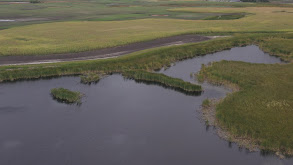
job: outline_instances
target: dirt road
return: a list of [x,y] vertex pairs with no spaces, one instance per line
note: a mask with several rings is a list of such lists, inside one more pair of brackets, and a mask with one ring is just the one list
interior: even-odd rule
[[54,63],[68,61],[74,61],[89,60],[107,58],[111,58],[128,54],[134,52],[147,49],[158,47],[166,46],[179,45],[187,43],[193,43],[208,40],[215,37],[208,37],[196,35],[190,35],[182,35],[163,38],[152,40],[150,41],[134,43],[122,46],[107,48],[91,51],[77,53],[55,54],[48,55],[20,56],[6,56],[0,57],[0,66],[7,65],[20,65],[33,64],[50,63]]

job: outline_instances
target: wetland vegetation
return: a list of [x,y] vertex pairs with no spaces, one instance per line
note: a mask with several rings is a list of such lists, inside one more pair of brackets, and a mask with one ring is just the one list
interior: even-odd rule
[[86,84],[97,83],[101,78],[99,74],[97,73],[87,73],[89,74],[85,74],[80,76],[81,82],[81,83]]
[[[159,69],[165,66],[170,66],[170,64],[180,60],[182,60],[215,52],[239,46],[243,46],[252,44],[256,44],[270,53],[271,49],[266,47],[265,41],[269,41],[278,44],[279,40],[283,40],[288,45],[292,45],[292,34],[282,33],[270,34],[264,33],[266,34],[240,34],[233,37],[222,38],[214,40],[198,43],[172,47],[158,48],[133,53],[125,56],[112,59],[82,61],[58,63],[54,64],[48,64],[16,66],[4,66],[0,67],[0,81],[13,81],[19,79],[32,79],[46,77],[79,74],[84,74],[91,71],[104,72],[106,73],[121,72],[134,69],[145,70],[150,71]],[[284,54],[273,54],[281,57],[283,60],[292,61],[292,52]],[[287,47],[284,49],[279,48],[284,51],[290,51],[292,47]],[[277,53],[279,49],[272,49]]]
[[241,62],[224,61],[214,63],[207,67],[201,70],[200,75],[210,82],[220,84],[228,84],[232,83],[240,87],[239,91],[229,95],[216,106],[216,116],[220,125],[231,133],[233,137],[247,139],[251,142],[251,144],[255,143],[263,149],[267,149],[286,154],[292,155],[293,147],[292,135],[293,117],[293,95],[292,91],[293,87],[293,64],[252,64]]
[[51,94],[53,97],[55,99],[61,102],[70,103],[79,103],[77,104],[81,103],[81,102],[80,98],[81,100],[82,94],[80,92],[72,91],[69,90],[64,88],[55,88],[51,89]]
[[131,71],[124,71],[122,75],[127,78],[134,79],[134,80],[147,82],[156,83],[166,87],[168,87],[182,91],[188,94],[196,93],[197,94],[203,91],[200,85],[193,84],[189,82],[186,82],[180,79],[170,77],[163,74],[158,73],[154,73],[148,72],[141,70],[133,70]]
[[[236,3],[188,1],[111,1],[86,1],[82,2],[60,1],[49,1],[45,0],[40,3],[12,3],[0,0],[0,20],[14,20],[0,22],[0,61],[2,56],[29,56],[59,54],[80,52],[124,45],[136,42],[141,42],[163,37],[184,34],[197,34],[209,36],[228,36],[223,38],[218,38],[208,41],[177,46],[150,49],[111,59],[89,60],[48,64],[0,66],[0,82],[24,79],[36,79],[46,77],[70,75],[81,75],[81,83],[97,82],[100,78],[99,72],[107,74],[120,73],[127,78],[140,81],[155,82],[165,86],[179,89],[188,92],[199,92],[203,90],[201,86],[154,72],[156,70],[169,67],[174,62],[208,54],[236,47],[254,44],[271,55],[278,56],[288,64],[254,64],[242,62],[222,61],[203,66],[197,78],[202,81],[206,80],[215,84],[236,86],[239,90],[229,95],[215,105],[217,125],[226,130],[235,138],[242,138],[263,149],[293,156],[293,127],[293,97],[292,93],[293,87],[293,28],[293,5],[285,3]],[[62,88],[51,89],[52,96],[57,99],[69,103],[80,102],[81,94]],[[208,107],[210,102],[206,99],[201,106]]]

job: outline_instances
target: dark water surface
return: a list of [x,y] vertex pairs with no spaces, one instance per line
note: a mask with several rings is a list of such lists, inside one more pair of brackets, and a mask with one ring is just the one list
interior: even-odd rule
[[[200,105],[205,98],[217,98],[224,97],[228,90],[223,88],[204,84],[205,92],[200,96],[187,96],[181,93],[154,85],[148,85],[125,79],[119,75],[112,75],[101,80],[98,84],[90,85],[79,84],[79,77],[65,77],[52,79],[32,81],[23,81],[12,83],[0,83],[0,165],[196,165],[286,165],[293,164],[293,159],[280,160],[276,156],[263,154],[259,152],[250,153],[244,149],[220,139],[215,134],[213,128],[208,129],[200,119]],[[187,81],[194,81],[190,76],[191,72],[197,72],[200,68],[201,63],[206,63],[223,59],[262,63],[281,63],[279,59],[263,53],[255,45],[221,52],[176,63],[176,65],[163,72],[168,75],[181,78]],[[81,106],[61,104],[52,99],[50,95],[50,89],[55,87],[63,87],[73,90],[78,90],[86,95]]]

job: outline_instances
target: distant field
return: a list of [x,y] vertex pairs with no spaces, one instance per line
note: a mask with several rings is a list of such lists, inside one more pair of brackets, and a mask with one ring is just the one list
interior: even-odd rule
[[[144,1],[130,1],[126,0],[120,1],[110,0],[106,1],[102,0],[90,1],[57,1],[41,0],[42,3],[11,3],[8,1],[4,1],[0,0],[0,19],[10,19],[16,21],[10,22],[0,22],[0,29],[3,29],[23,25],[41,23],[47,22],[81,20],[101,21],[124,20],[129,20],[147,18],[162,18],[193,19],[200,19],[216,14],[201,13],[203,14],[195,13],[170,12],[166,9],[173,8],[170,5],[188,6],[213,4],[214,3],[196,2],[172,2],[164,1],[160,2]],[[219,4],[215,3],[215,7]]]
[[9,55],[37,55],[57,53],[76,52],[84,51],[120,45],[162,37],[185,33],[200,33],[223,32],[293,32],[293,21],[288,21],[293,19],[293,8],[268,7],[230,8],[212,8],[190,8],[176,9],[177,12],[193,12],[197,13],[206,12],[222,13],[220,12],[231,13],[238,12],[251,14],[241,19],[229,20],[191,20],[169,19],[144,19],[120,21],[79,21],[63,22],[40,24],[13,28],[0,31],[0,55],[4,56]]
[[0,21],[0,29],[4,29],[19,26],[41,23],[61,21],[78,21],[82,20],[101,21],[128,20],[150,18],[163,18],[186,19],[194,20],[203,19],[210,16],[220,15],[216,13],[187,13],[168,11],[168,9],[184,7],[246,7],[279,6],[291,6],[293,5],[264,3],[240,3],[218,2],[196,1],[165,1],[139,0],[135,1],[131,0],[123,0],[119,1],[113,0],[82,0],[78,1],[70,0],[59,0],[55,1],[47,0],[40,0],[41,3],[29,3],[29,0],[21,1],[26,3],[10,3],[14,0],[5,1],[7,0],[0,0],[0,19],[8,19],[15,20],[8,22]]

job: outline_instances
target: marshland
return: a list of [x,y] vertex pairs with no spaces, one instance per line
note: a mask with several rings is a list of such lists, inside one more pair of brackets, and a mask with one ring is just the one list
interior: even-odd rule
[[[24,164],[86,164],[212,164],[281,164],[288,165],[293,163],[292,119],[293,101],[293,36],[292,21],[293,5],[285,1],[257,2],[214,2],[193,0],[189,1],[150,1],[146,0],[132,1],[105,1],[101,0],[89,1],[44,1],[21,3],[0,0],[0,20],[15,20],[13,21],[0,21],[0,60],[11,59],[0,66],[0,129],[3,133],[0,137],[0,163],[13,165]],[[105,50],[115,50],[113,56],[106,53],[103,59],[99,58],[57,61],[58,57],[90,56]],[[199,39],[189,39],[174,41],[185,36],[195,36]],[[172,37],[172,44],[163,44],[156,42],[167,40]],[[129,46],[144,45],[139,49],[127,50]]]

